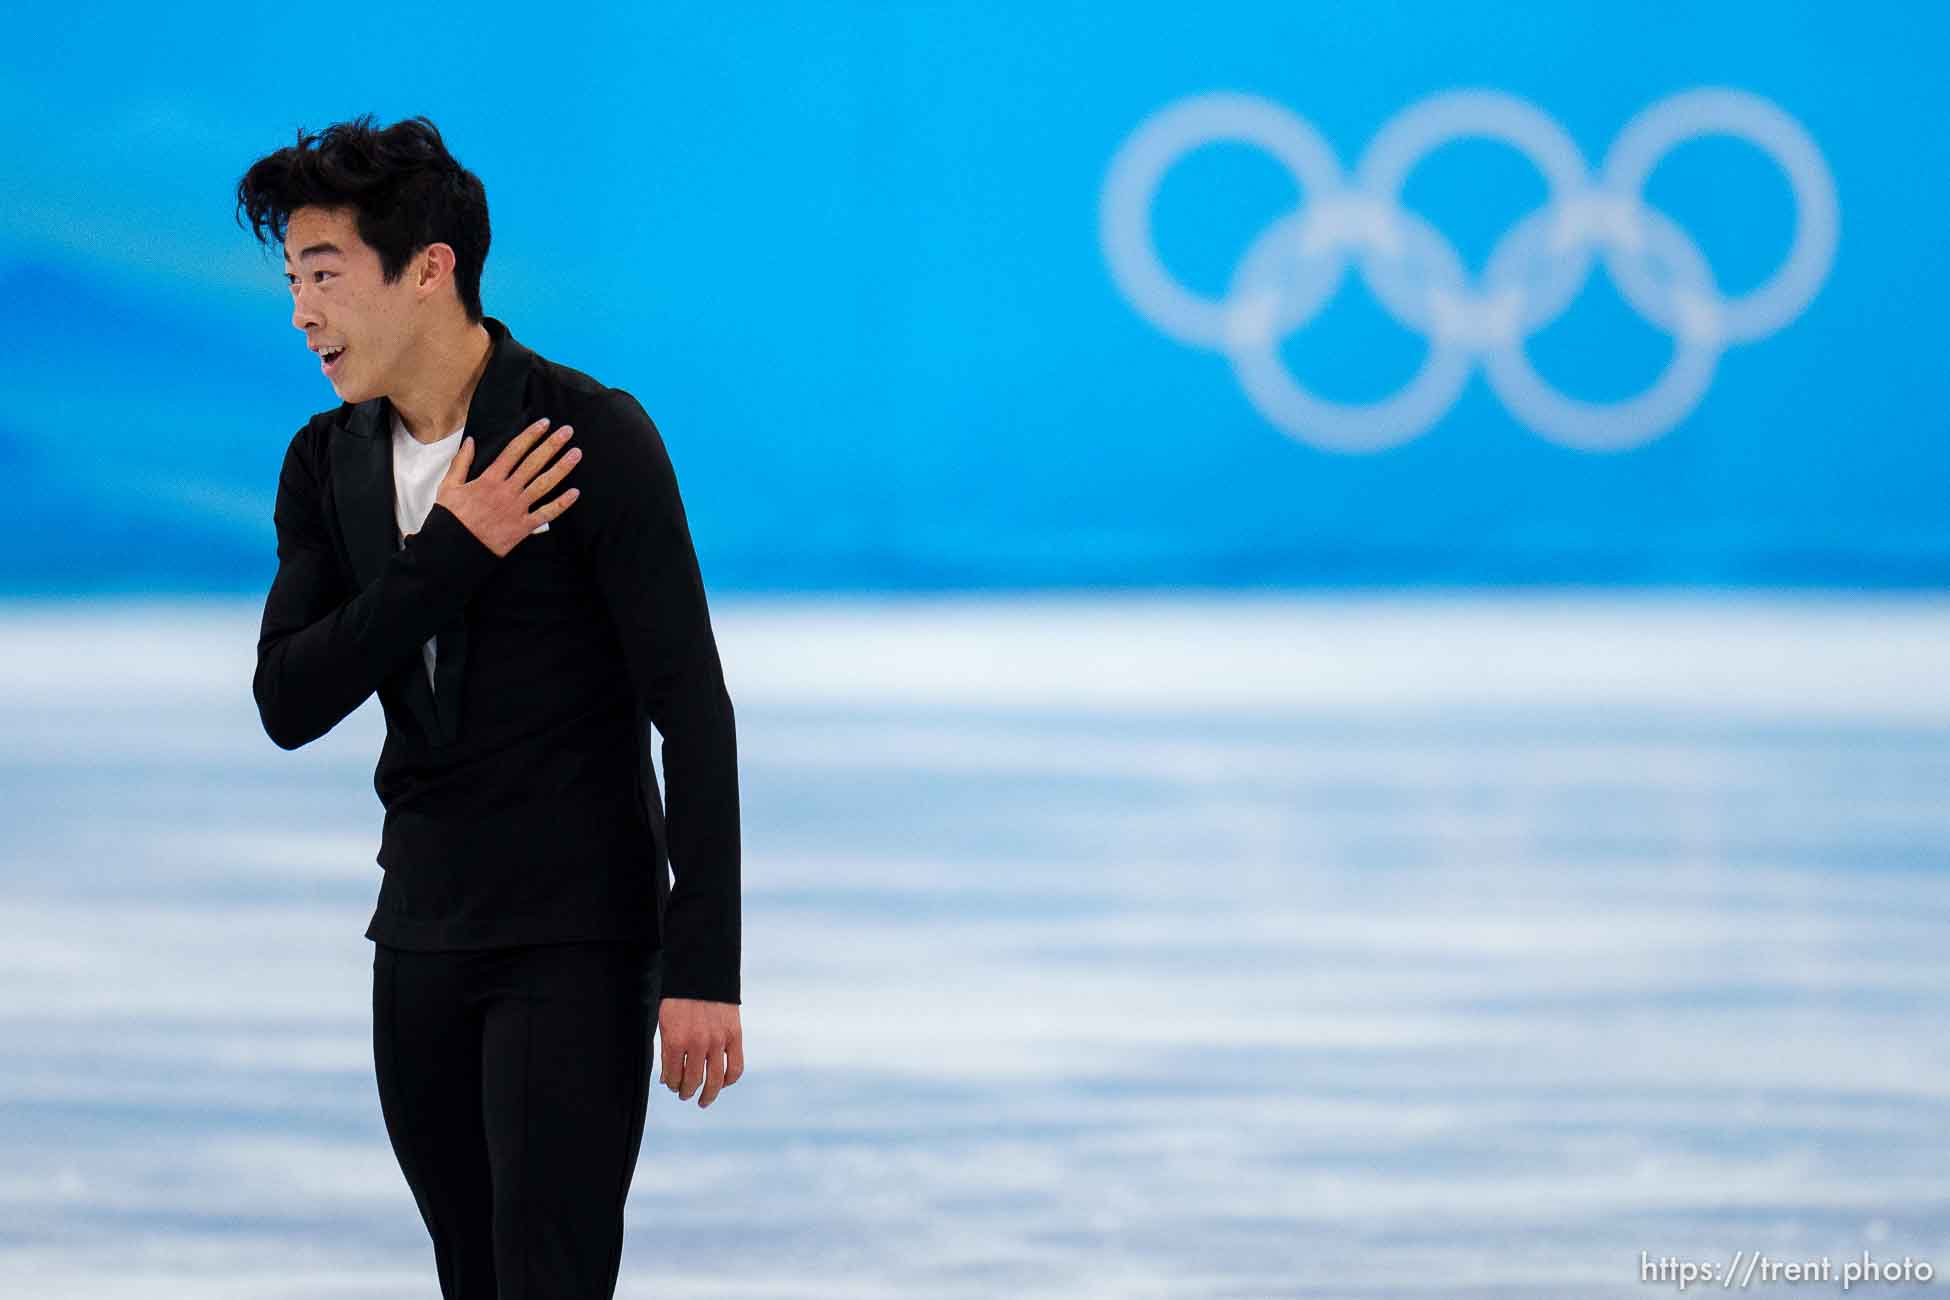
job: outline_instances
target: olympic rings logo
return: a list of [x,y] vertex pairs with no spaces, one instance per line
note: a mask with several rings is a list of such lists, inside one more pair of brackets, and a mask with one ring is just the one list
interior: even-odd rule
[[[1100,236],[1112,278],[1133,307],[1165,335],[1225,355],[1250,402],[1270,423],[1305,443],[1340,452],[1374,452],[1408,441],[1431,428],[1453,404],[1478,360],[1504,407],[1538,434],[1574,449],[1612,452],[1645,443],[1668,430],[1698,406],[1725,347],[1771,335],[1799,316],[1827,278],[1839,236],[1835,185],[1818,147],[1796,121],[1764,98],[1738,90],[1702,88],[1659,101],[1626,124],[1595,177],[1567,132],[1533,105],[1500,91],[1470,90],[1433,96],[1397,114],[1373,139],[1349,182],[1322,136],[1307,121],[1269,100],[1219,92],[1180,100],[1146,119],[1115,153],[1100,196]],[[1643,183],[1665,154],[1690,139],[1714,133],[1741,137],[1771,156],[1790,181],[1796,215],[1792,248],[1768,280],[1736,298],[1721,294],[1702,250],[1675,222],[1643,201]],[[1268,225],[1244,250],[1222,299],[1205,298],[1181,285],[1160,262],[1151,233],[1151,205],[1167,172],[1194,149],[1225,140],[1258,146],[1285,167],[1301,189],[1301,206]],[[1609,405],[1580,401],[1548,385],[1527,360],[1524,341],[1567,310],[1599,257],[1628,304],[1675,340],[1674,356],[1656,382],[1632,398]],[[1403,183],[1420,160],[1448,141],[1474,136],[1505,142],[1523,153],[1548,183],[1548,201],[1503,234],[1478,278],[1468,275],[1454,246],[1428,222],[1399,204]],[[1280,342],[1314,316],[1332,295],[1351,259],[1389,315],[1430,342],[1421,370],[1399,391],[1378,403],[1350,404],[1326,400],[1300,385],[1279,357]]]

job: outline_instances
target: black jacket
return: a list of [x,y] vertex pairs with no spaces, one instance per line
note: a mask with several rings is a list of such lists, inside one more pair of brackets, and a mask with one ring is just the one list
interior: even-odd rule
[[[586,939],[636,938],[662,944],[664,995],[740,1002],[740,838],[734,719],[675,474],[660,435],[634,396],[532,353],[491,316],[492,353],[470,403],[466,427],[475,444],[470,478],[490,466],[514,434],[539,417],[570,425],[583,458],[555,491],[577,486],[580,497],[548,527],[498,557],[441,504],[402,548],[394,513],[390,401],[383,397],[315,414],[289,443],[275,503],[278,568],[264,608],[253,689],[265,730],[280,747],[293,750],[324,734],[378,690],[388,729],[373,781],[386,813],[377,862],[386,870],[367,938],[399,947],[436,950]],[[651,723],[662,736],[667,818],[651,762]],[[437,633],[436,682],[430,687],[420,647]]]

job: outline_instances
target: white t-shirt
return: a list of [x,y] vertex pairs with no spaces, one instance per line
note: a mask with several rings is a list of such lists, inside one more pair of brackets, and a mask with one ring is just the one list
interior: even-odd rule
[[[459,449],[465,426],[432,443],[423,443],[409,434],[395,409],[392,432],[396,522],[402,543],[407,535],[417,532],[424,524],[437,496],[439,484]],[[422,648],[430,685],[434,680],[437,637],[430,637]]]

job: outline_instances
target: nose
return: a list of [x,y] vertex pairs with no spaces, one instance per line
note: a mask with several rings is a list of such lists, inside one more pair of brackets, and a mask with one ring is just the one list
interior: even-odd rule
[[294,306],[292,320],[293,326],[308,335],[314,327],[322,323],[319,316],[312,308],[307,299],[304,285],[301,283],[293,287]]

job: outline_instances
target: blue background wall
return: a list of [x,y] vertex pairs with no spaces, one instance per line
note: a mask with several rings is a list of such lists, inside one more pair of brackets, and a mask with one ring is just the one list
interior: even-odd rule
[[[1940,218],[1950,194],[1940,53],[1950,26],[1929,6],[1121,5],[805,6],[780,13],[488,5],[462,24],[452,6],[395,6],[383,21],[325,12],[120,7],[13,17],[0,95],[11,129],[0,223],[0,455],[15,522],[0,556],[0,591],[261,590],[274,567],[270,509],[278,462],[294,428],[335,400],[292,326],[280,268],[231,223],[232,187],[251,159],[335,119],[428,113],[487,187],[496,231],[483,297],[528,345],[636,393],[666,433],[713,588],[1561,581],[1935,585],[1950,576],[1942,308],[1950,282]],[[1327,450],[1282,432],[1248,400],[1221,355],[1171,340],[1112,283],[1098,235],[1098,201],[1112,156],[1150,114],[1194,92],[1250,92],[1306,117],[1347,169],[1396,113],[1450,88],[1487,87],[1522,97],[1560,124],[1595,168],[1631,116],[1669,94],[1715,84],[1761,94],[1805,126],[1833,175],[1841,222],[1834,264],[1806,310],[1772,336],[1729,348],[1696,408],[1667,432],[1622,451],[1577,451],[1525,428],[1475,371],[1457,401],[1421,436],[1370,454]],[[1763,282],[1789,246],[1794,214],[1786,177],[1751,145],[1714,138],[1683,145],[1651,176],[1647,197],[1692,235],[1728,293]],[[1153,215],[1163,259],[1194,289],[1217,294],[1253,237],[1296,202],[1295,185],[1262,153],[1227,144],[1193,153],[1165,179]],[[1528,354],[1559,388],[1593,402],[1627,397],[1655,379],[1673,348],[1598,272]],[[1445,146],[1412,173],[1403,201],[1446,235],[1471,268],[1546,192],[1535,171],[1507,146],[1472,139]],[[1375,401],[1412,375],[1426,347],[1350,275],[1320,316],[1282,349],[1293,375],[1341,401]]]

